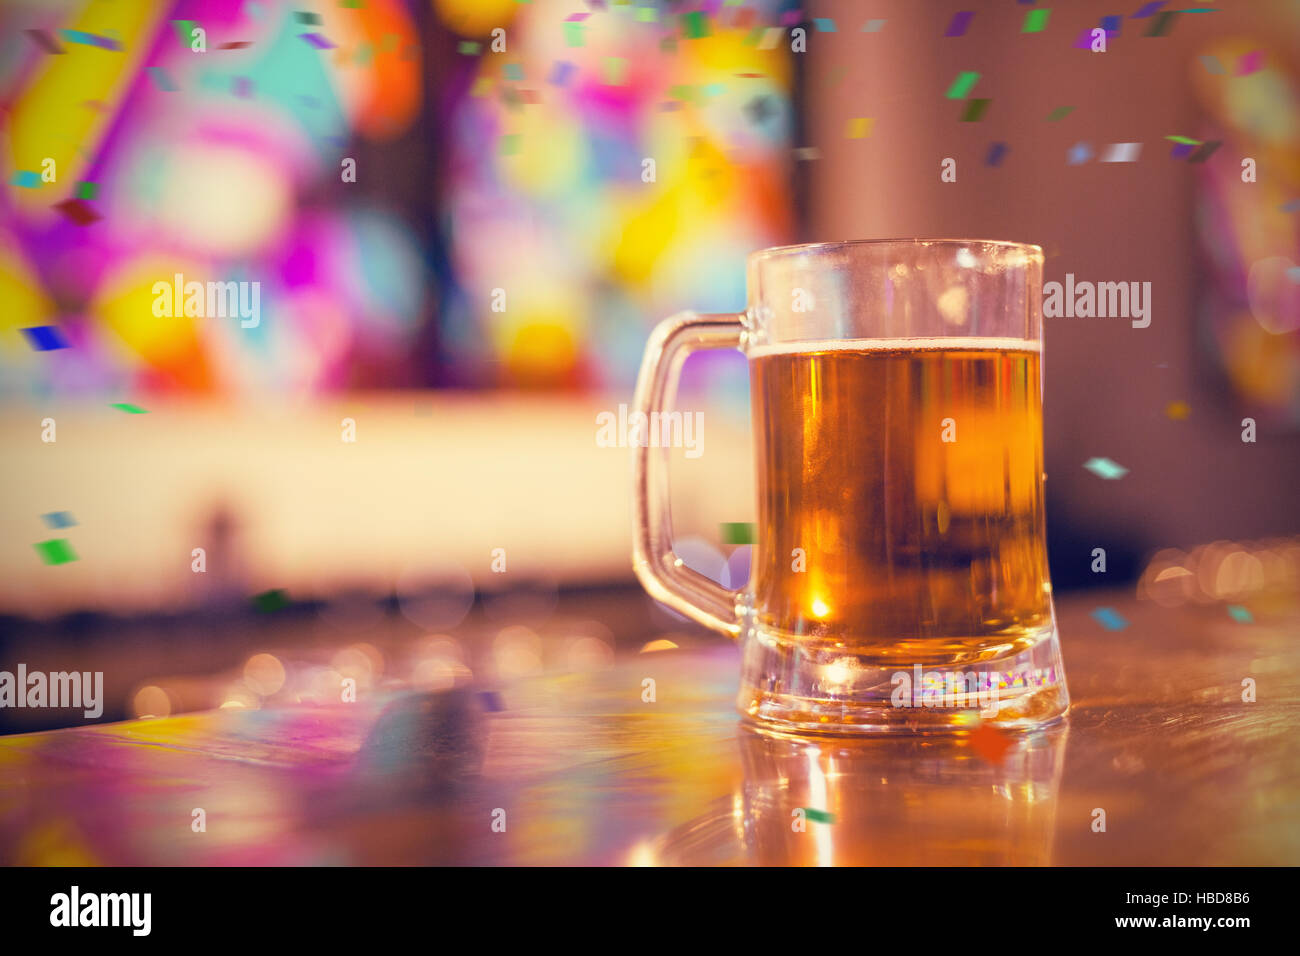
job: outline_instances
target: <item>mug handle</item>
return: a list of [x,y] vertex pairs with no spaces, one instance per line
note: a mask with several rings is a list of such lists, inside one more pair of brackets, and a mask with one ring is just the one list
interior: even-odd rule
[[633,568],[644,589],[655,599],[702,625],[738,639],[742,629],[739,591],[730,591],[685,565],[674,551],[668,483],[669,448],[652,446],[649,439],[652,414],[668,412],[673,404],[683,362],[691,353],[704,349],[743,348],[747,334],[743,314],[700,314],[686,310],[657,324],[647,343],[633,401],[634,411],[642,414],[646,429],[646,443],[633,442],[635,511],[633,546]]

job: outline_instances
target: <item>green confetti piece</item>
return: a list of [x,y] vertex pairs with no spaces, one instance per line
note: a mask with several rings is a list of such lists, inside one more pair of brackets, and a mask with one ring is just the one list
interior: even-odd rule
[[563,24],[563,29],[565,41],[568,47],[581,47],[585,45],[585,25],[581,22],[565,21]]
[[1237,605],[1230,605],[1226,607],[1229,614],[1234,620],[1243,623],[1253,623],[1253,616],[1249,610],[1243,606]]
[[745,46],[756,46],[760,41],[765,30],[763,26],[757,26],[752,29],[745,37],[741,43]]
[[1047,116],[1047,121],[1052,122],[1058,121],[1069,115],[1075,108],[1074,106],[1061,106],[1053,109]]
[[1128,469],[1108,458],[1102,457],[1094,457],[1085,462],[1083,467],[1102,478],[1108,480],[1116,480],[1128,473]]
[[299,24],[321,24],[322,20],[319,14],[308,12],[300,12],[295,12],[295,18]]
[[501,136],[499,142],[499,154],[502,156],[509,156],[518,155],[520,151],[520,134],[507,134]]
[[345,8],[356,9],[363,9],[363,4],[362,0],[340,0],[340,6]]
[[829,812],[813,808],[808,808],[803,808],[806,818],[810,821],[829,824],[835,823],[835,816]]
[[710,36],[707,17],[703,11],[693,11],[680,16],[684,35],[688,38],[702,38]]
[[750,522],[730,522],[721,524],[721,534],[725,543],[738,545],[753,544],[755,540],[755,525]]
[[695,102],[697,98],[696,88],[689,85],[675,85],[669,88],[669,98],[690,102]]
[[1022,34],[1042,32],[1045,29],[1051,10],[1044,8],[1038,8],[1027,11],[1025,19],[1021,30]]
[[131,414],[146,414],[147,410],[131,403],[111,403],[109,407],[115,408],[124,412]]
[[288,593],[283,589],[272,589],[254,596],[252,600],[256,610],[262,613],[272,613],[289,605]]
[[91,181],[83,181],[77,184],[76,197],[83,200],[94,200],[97,193],[97,184]]
[[52,539],[33,544],[37,551],[46,565],[57,565],[79,560],[67,539]]
[[945,94],[946,98],[953,99],[964,99],[982,75],[978,72],[964,71],[959,74],[956,79]]
[[991,100],[987,98],[973,99],[969,101],[965,109],[962,117],[962,121],[967,122],[976,122],[981,120]]
[[656,8],[652,7],[641,7],[637,9],[637,14],[636,18],[638,22],[644,22],[651,23],[658,22],[658,12]]
[[198,25],[196,21],[190,20],[173,20],[172,23],[182,44],[188,48],[192,46],[193,32],[194,27]]
[[477,42],[473,41],[463,40],[458,45],[457,49],[459,54],[466,55],[477,55],[481,49],[481,45]]
[[621,86],[626,84],[627,59],[619,57],[605,57],[604,63],[605,84],[613,86]]
[[1151,26],[1145,34],[1148,37],[1154,37],[1165,36],[1172,28],[1173,22],[1177,15],[1178,11],[1167,11],[1157,15],[1153,20]]
[[1165,138],[1170,141],[1181,144],[1192,145],[1201,145],[1203,141],[1179,135],[1167,135]]

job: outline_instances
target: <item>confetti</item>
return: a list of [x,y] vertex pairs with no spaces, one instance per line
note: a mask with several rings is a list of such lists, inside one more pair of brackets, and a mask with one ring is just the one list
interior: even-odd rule
[[252,41],[230,41],[219,45],[217,49],[222,50],[235,50],[248,48],[252,45]]
[[1259,71],[1263,65],[1263,57],[1264,55],[1262,50],[1257,50],[1244,54],[1238,59],[1235,74],[1237,76],[1243,76],[1252,74]]
[[69,344],[62,332],[57,326],[41,326],[26,328],[21,330],[28,339],[33,349],[39,351],[48,351],[68,348]]
[[784,29],[779,27],[772,27],[765,30],[758,47],[761,50],[768,50],[775,49],[781,42],[784,33]]
[[849,119],[846,130],[846,137],[852,139],[859,139],[867,137],[870,133],[871,128],[874,122],[873,118],[860,117]]
[[297,22],[304,24],[320,25],[322,22],[320,15],[312,12],[295,12],[294,16]]
[[156,86],[161,90],[165,92],[174,92],[179,89],[178,85],[174,82],[162,67],[148,67],[147,69],[153,79]]
[[818,32],[824,32],[833,33],[837,32],[834,20],[830,18],[814,18],[814,24]]
[[1009,148],[1006,143],[1000,142],[995,142],[990,145],[989,151],[986,157],[986,165],[993,166],[999,166]]
[[969,100],[962,116],[962,122],[978,122],[986,111],[991,99],[985,98],[979,98]]
[[483,707],[486,711],[495,713],[504,711],[505,707],[499,692],[495,691],[479,691],[477,695]]
[[1166,135],[1165,139],[1179,144],[1192,145],[1200,145],[1203,141],[1192,138],[1179,135]]
[[[1165,36],[1172,28],[1173,22],[1177,15],[1177,11],[1164,11],[1155,16],[1150,27],[1144,36],[1151,37]],[[1188,12],[1199,12],[1197,11],[1185,11]]]
[[523,67],[521,63],[513,62],[515,63],[508,63],[503,65],[503,73],[506,79],[514,81],[522,81],[524,77]]
[[1138,19],[1149,17],[1156,13],[1160,8],[1164,6],[1167,0],[1156,0],[1156,2],[1148,2],[1132,15],[1131,18]]
[[78,558],[67,539],[51,539],[33,544],[46,565],[57,565],[76,561]]
[[458,43],[457,52],[462,55],[476,55],[481,51],[481,46],[478,42],[474,41],[463,40]]
[[1042,32],[1046,27],[1051,10],[1047,9],[1036,8],[1027,12],[1021,30],[1022,34]]
[[271,613],[286,607],[289,603],[287,592],[283,589],[273,589],[255,595],[252,600],[255,608],[261,613]]
[[880,32],[886,23],[886,19],[873,19],[867,21],[862,28],[862,32],[873,33]]
[[648,642],[640,649],[639,653],[643,654],[648,653],[653,653],[661,651],[678,649],[678,645],[672,641],[664,638],[652,640]]
[[42,514],[42,519],[49,528],[58,529],[74,526],[78,523],[70,512],[61,511]]
[[[816,160],[821,158],[821,152],[819,148],[815,147],[799,147],[794,150],[795,160],[806,161]],[[1300,274],[1300,268],[1296,271]]]
[[1122,18],[1117,15],[1103,16],[1099,25],[1106,33],[1108,39],[1119,35]]
[[1211,55],[1203,55],[1198,58],[1209,73],[1216,75],[1223,75],[1226,71],[1218,59]]
[[1099,158],[1099,162],[1106,163],[1123,163],[1136,162],[1140,152],[1142,143],[1114,143],[1105,148]]
[[755,525],[750,522],[727,522],[720,525],[722,539],[725,543],[738,545],[753,544],[755,540]]
[[50,54],[63,54],[67,52],[48,31],[43,29],[28,29],[23,32],[38,46]]
[[684,34],[688,38],[702,38],[710,36],[707,16],[704,11],[693,11],[680,16]]
[[793,26],[799,23],[803,18],[803,12],[797,9],[784,11],[781,16],[781,23],[785,26]]
[[1114,609],[1109,607],[1097,607],[1090,615],[1108,630],[1113,631],[1122,630],[1128,626],[1127,620]]
[[807,819],[814,822],[832,824],[835,822],[835,816],[829,812],[813,808],[806,807],[801,808],[804,812]]
[[1073,106],[1061,106],[1053,109],[1047,116],[1047,121],[1054,122],[1061,120],[1070,114],[1076,108]]
[[1236,621],[1243,623],[1253,623],[1253,616],[1249,610],[1245,607],[1240,605],[1227,605],[1227,613]]
[[959,37],[964,36],[974,15],[974,11],[959,11],[954,14],[944,34],[945,37]]
[[1279,207],[1279,211],[1286,213],[1290,213],[1300,211],[1300,199],[1293,199],[1284,204]]
[[191,47],[194,27],[198,26],[197,21],[187,20],[172,20],[171,22],[176,31],[182,45],[188,49]]
[[1203,163],[1222,145],[1222,141],[1208,141],[1197,148],[1188,161],[1192,163]]
[[76,30],[63,29],[59,31],[64,40],[71,43],[97,47],[113,51],[119,51],[123,49],[121,43],[113,38]]
[[658,22],[658,12],[656,8],[652,7],[639,7],[637,10],[637,21],[651,23]]
[[563,31],[565,42],[568,47],[583,47],[585,42],[584,36],[585,32],[584,23],[567,21],[563,23]]
[[563,87],[567,86],[572,76],[577,70],[576,65],[570,62],[562,61],[557,61],[553,66],[548,81],[552,85]]
[[1166,407],[1165,413],[1168,418],[1179,421],[1187,419],[1190,413],[1190,407],[1187,402],[1180,400],[1170,401]]
[[1094,474],[1104,479],[1111,480],[1119,479],[1128,473],[1128,469],[1108,458],[1102,457],[1094,457],[1084,463],[1084,467]]
[[147,410],[131,403],[111,403],[109,407],[115,408],[129,414],[146,414]]
[[1004,758],[1007,750],[1012,746],[1012,741],[1003,733],[993,726],[982,724],[970,733],[970,742],[973,749],[987,762],[995,764],[1000,764]]
[[318,50],[330,49],[335,48],[335,44],[326,38],[316,33],[297,34],[302,39]]
[[98,220],[102,217],[81,199],[70,199],[57,204],[53,207],[75,224],[85,226]]
[[627,84],[627,59],[620,57],[607,57],[603,60],[605,81],[606,85],[615,86],[622,86]]
[[15,172],[11,180],[11,184],[17,186],[30,189],[39,187],[41,183],[41,178],[39,174],[33,171],[27,170],[20,170]]
[[76,187],[76,198],[84,200],[94,200],[97,193],[97,183],[90,181],[79,181]]
[[981,74],[977,72],[966,71],[960,73],[945,93],[945,97],[951,99],[961,99],[966,97],[979,79]]

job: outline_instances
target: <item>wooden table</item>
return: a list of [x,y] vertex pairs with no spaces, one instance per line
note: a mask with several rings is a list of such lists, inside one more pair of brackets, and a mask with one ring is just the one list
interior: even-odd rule
[[[606,669],[519,679],[488,693],[472,685],[432,694],[388,688],[349,704],[245,711],[223,710],[0,738],[0,862],[12,864],[903,864],[1294,864],[1300,861],[1300,767],[1294,735],[1300,726],[1300,617],[1293,599],[1255,607],[1254,623],[1236,622],[1219,606],[1167,609],[1113,593],[1080,595],[1060,602],[1062,641],[1073,708],[1064,726],[1015,737],[999,762],[980,755],[967,738],[777,739],[744,729],[733,711],[737,650],[702,636],[672,651],[619,653]],[[1117,609],[1129,626],[1111,632],[1090,616],[1099,604]],[[1258,700],[1242,701],[1242,680],[1256,680]],[[642,701],[644,678],[655,679],[656,701]],[[629,597],[627,614],[644,617],[645,606]],[[197,831],[195,809],[204,810],[205,830]]]

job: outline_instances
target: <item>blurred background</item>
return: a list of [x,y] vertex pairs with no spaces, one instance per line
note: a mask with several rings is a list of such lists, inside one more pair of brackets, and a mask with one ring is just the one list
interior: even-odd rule
[[[603,668],[619,650],[711,640],[644,597],[631,579],[629,451],[597,442],[597,416],[628,403],[648,329],[675,310],[743,310],[745,255],[795,241],[925,236],[1012,239],[1045,247],[1045,280],[1151,282],[1151,326],[1113,319],[1046,319],[1046,445],[1050,561],[1057,590],[1122,585],[1163,603],[1246,606],[1296,589],[1300,560],[1300,6],[1292,0],[1207,6],[1002,3],[565,2],[503,0],[6,3],[0,4],[4,184],[0,198],[0,669],[105,671],[105,719],[336,700],[341,677],[367,687],[488,685],[523,675]],[[705,413],[700,456],[674,452],[674,517],[682,559],[731,587],[748,576],[748,549],[728,526],[753,519],[746,366],[740,355],[708,354],[688,363],[678,407]],[[155,283],[257,283],[258,318],[157,313]],[[0,732],[81,724],[81,712],[5,709]],[[1100,457],[1127,471],[1107,479],[1083,467]],[[1092,29],[1106,30],[1106,52],[1090,50]],[[941,181],[944,159],[956,160],[956,181]]]

